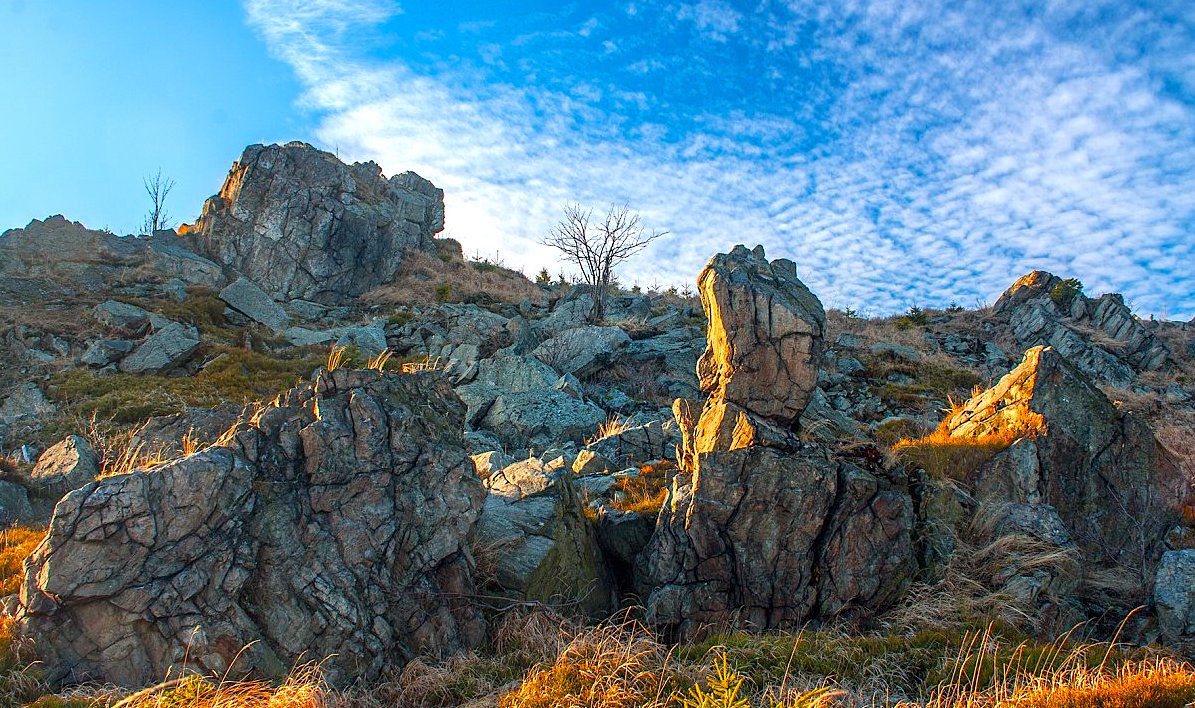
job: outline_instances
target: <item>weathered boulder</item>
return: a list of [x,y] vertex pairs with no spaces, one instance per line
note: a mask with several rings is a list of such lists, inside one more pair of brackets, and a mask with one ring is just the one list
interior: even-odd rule
[[353,346],[365,357],[375,357],[387,351],[388,347],[384,326],[380,323],[373,323],[368,325],[353,326],[344,328],[340,331],[337,341],[337,346]]
[[250,145],[233,166],[219,194],[207,200],[196,224],[183,230],[200,253],[239,272],[280,301],[300,298],[326,304],[345,300],[392,281],[409,249],[432,249],[433,234],[443,230],[443,192],[411,171],[386,179],[374,162],[345,165],[333,155],[294,141],[285,145]]
[[0,409],[0,423],[9,425],[19,422],[31,421],[53,414],[57,409],[53,403],[47,399],[38,385],[32,381],[17,385],[9,391],[8,395]]
[[189,284],[215,288],[226,281],[221,266],[192,252],[173,230],[159,230],[146,240],[148,263],[153,269],[166,276],[180,279]]
[[491,432],[510,447],[544,449],[556,442],[583,439],[592,435],[607,416],[601,408],[554,389],[539,389],[523,392],[503,393],[495,398],[478,423],[479,428]]
[[196,352],[201,344],[197,327],[173,322],[156,331],[143,341],[129,354],[120,361],[119,368],[122,372],[135,374],[167,371],[184,363]]
[[485,493],[461,444],[463,409],[441,377],[432,374],[402,375],[343,370],[325,373],[281,396],[222,446],[208,448],[157,467],[108,478],[69,493],[58,505],[46,540],[29,560],[18,612],[19,631],[34,639],[54,681],[98,680],[133,686],[158,681],[185,666],[192,671],[281,677],[297,662],[318,658],[333,682],[376,676],[386,667],[400,666],[415,656],[441,656],[477,644],[484,629],[479,614],[466,598],[474,592],[466,540],[480,514]]
[[38,484],[57,496],[92,482],[99,473],[100,458],[88,441],[77,435],[70,435],[41,454],[31,474],[32,479]]
[[286,328],[289,317],[280,305],[252,281],[242,277],[227,286],[219,292],[219,298],[235,310],[275,331],[280,331]]
[[674,420],[650,420],[639,425],[634,425],[612,433],[587,445],[585,451],[609,460],[617,469],[665,459],[676,459],[676,448],[681,444],[681,433]]
[[491,564],[495,587],[520,599],[535,600],[551,604],[573,606],[594,617],[604,616],[611,608],[612,584],[598,544],[595,530],[586,518],[571,475],[566,467],[555,467],[535,458],[513,464],[491,475],[487,483],[490,492],[477,531],[475,548],[482,565]]
[[135,343],[129,340],[113,339],[93,340],[80,358],[80,363],[90,366],[101,367],[118,361],[134,349]]
[[711,396],[733,401],[751,414],[791,424],[797,420],[817,385],[817,362],[821,354],[825,314],[820,302],[797,277],[794,263],[783,258],[768,262],[761,245],[750,251],[738,245],[728,254],[717,254],[698,277],[698,288],[707,317],[707,348],[698,361],[697,370],[702,390]]
[[28,492],[22,485],[6,480],[0,480],[0,523],[6,527],[10,525],[30,523],[36,515],[30,502]]
[[[974,470],[960,470],[958,482],[982,505],[1017,513],[1021,521],[1012,524],[1011,530],[1061,542],[1072,541],[1081,551],[1085,562],[1140,569],[1145,575],[1136,579],[1143,593],[1160,555],[1164,533],[1178,520],[1180,510],[1192,492],[1173,456],[1156,439],[1147,424],[1135,415],[1119,410],[1088,377],[1053,348],[1035,347],[1027,351],[1022,362],[994,386],[972,398],[941,424],[940,430],[964,445],[970,440],[1022,438]],[[1065,525],[1067,539],[1051,529],[1057,526],[1051,517],[1056,516]]]

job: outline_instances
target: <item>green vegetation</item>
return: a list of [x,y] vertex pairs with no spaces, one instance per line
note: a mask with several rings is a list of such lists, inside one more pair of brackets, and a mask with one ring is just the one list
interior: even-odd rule
[[929,317],[927,312],[922,308],[916,305],[912,305],[905,314],[901,315],[894,320],[896,327],[900,330],[904,330],[916,327],[922,327],[929,324]]
[[185,406],[212,407],[227,401],[241,404],[271,398],[309,376],[324,360],[324,354],[310,354],[293,358],[280,359],[242,349],[220,345],[209,349],[208,354],[213,356],[207,365],[192,376],[175,376],[118,374],[102,376],[85,369],[73,369],[54,377],[49,388],[51,396],[85,418],[96,417],[123,424],[134,423],[151,416],[177,413]]
[[1060,308],[1065,310],[1069,309],[1074,300],[1083,291],[1083,284],[1077,278],[1069,278],[1062,281],[1053,287],[1049,294],[1052,301]]

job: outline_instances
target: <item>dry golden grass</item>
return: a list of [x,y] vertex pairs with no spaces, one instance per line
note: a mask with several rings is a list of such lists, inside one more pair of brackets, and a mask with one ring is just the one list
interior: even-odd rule
[[521,273],[492,263],[465,261],[458,251],[443,248],[440,256],[419,252],[410,252],[394,282],[368,292],[361,298],[363,303],[383,305],[406,305],[445,302],[495,301],[516,304],[526,299],[539,304],[545,300],[544,292]]
[[951,436],[942,426],[924,438],[910,440],[906,437],[892,446],[892,450],[901,459],[924,470],[931,478],[964,480],[997,454],[1025,435],[1024,431],[1009,429],[996,430],[979,436]]
[[45,528],[13,526],[0,531],[0,598],[18,592],[23,578],[23,561],[40,543],[45,536]]
[[600,424],[595,435],[585,439],[585,445],[590,445],[601,440],[623,433],[628,429],[633,426],[633,422],[629,418],[625,418],[615,415]]
[[669,653],[644,627],[633,621],[623,624],[591,628],[576,635],[551,662],[535,667],[515,690],[502,697],[499,703],[500,708],[554,708],[560,706],[585,706],[595,708],[665,708],[673,704],[683,684],[670,666]]
[[620,477],[613,488],[622,495],[611,502],[611,507],[622,511],[653,515],[658,514],[667,500],[670,482],[670,471],[675,470],[675,466],[670,460],[662,460],[641,465],[639,475],[634,477]]

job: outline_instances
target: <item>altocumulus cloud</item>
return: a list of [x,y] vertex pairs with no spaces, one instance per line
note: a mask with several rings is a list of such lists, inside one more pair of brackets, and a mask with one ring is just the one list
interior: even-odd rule
[[880,314],[918,305],[989,302],[1019,275],[1037,267],[1082,279],[1091,293],[1123,291],[1137,311],[1182,320],[1195,314],[1195,10],[1189,3],[1051,2],[1047,3],[769,2],[748,7],[723,0],[633,4],[478,17],[429,16],[384,0],[246,0],[247,17],[275,55],[292,66],[306,90],[299,103],[318,115],[317,142],[351,159],[373,159],[390,171],[413,169],[446,189],[449,230],[467,249],[534,271],[545,265],[555,270],[553,253],[536,244],[569,201],[596,206],[625,202],[641,212],[647,225],[673,232],[625,268],[624,282],[690,283],[709,256],[736,243],[764,243],[770,255],[793,257],[804,280],[829,304]]

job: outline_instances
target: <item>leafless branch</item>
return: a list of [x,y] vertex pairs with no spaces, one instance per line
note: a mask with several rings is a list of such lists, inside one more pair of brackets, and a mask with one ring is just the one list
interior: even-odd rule
[[151,200],[151,207],[142,224],[142,230],[146,235],[151,235],[158,230],[169,228],[169,215],[165,207],[166,198],[176,183],[171,179],[162,177],[160,168],[152,178],[143,178],[143,184],[146,191]]
[[665,231],[645,232],[638,213],[632,213],[627,205],[612,205],[600,223],[592,224],[592,209],[583,209],[578,203],[564,206],[564,218],[542,242],[559,250],[565,258],[578,266],[584,282],[590,286],[594,303],[590,313],[590,321],[599,322],[605,318],[605,301],[615,267],[644,249],[654,240],[669,233]]

